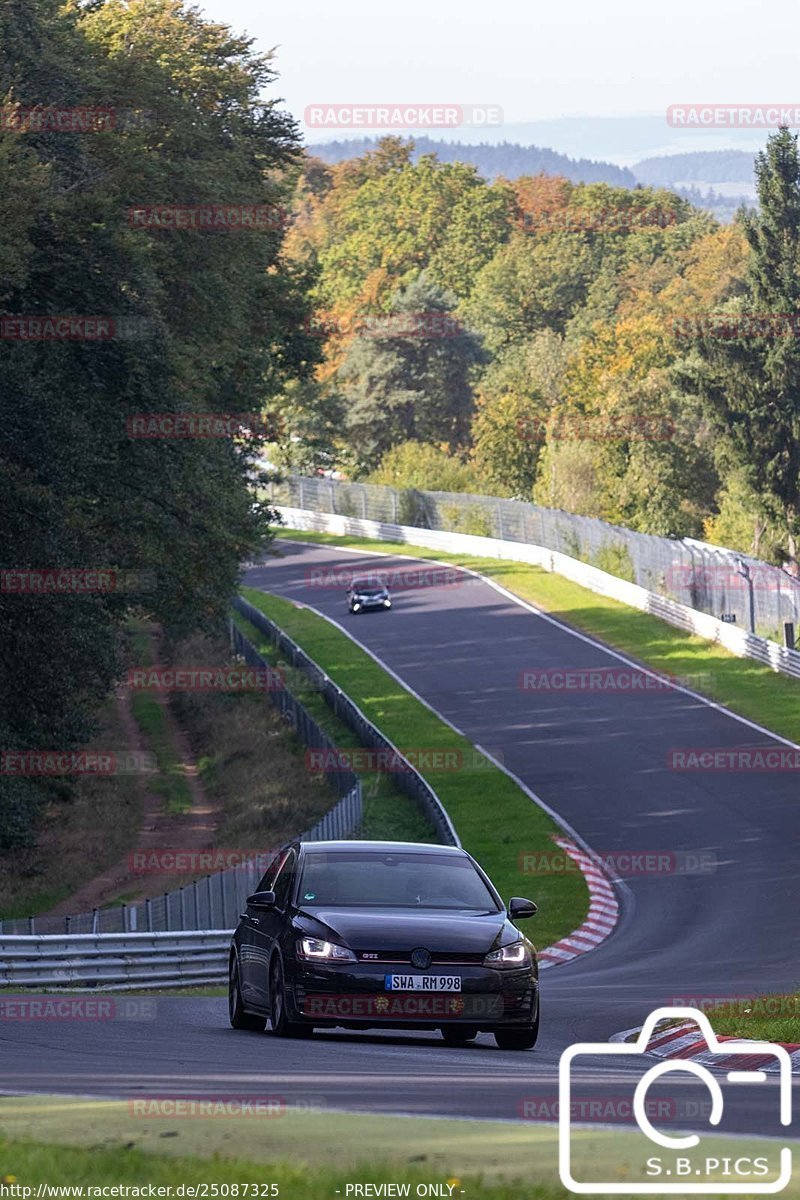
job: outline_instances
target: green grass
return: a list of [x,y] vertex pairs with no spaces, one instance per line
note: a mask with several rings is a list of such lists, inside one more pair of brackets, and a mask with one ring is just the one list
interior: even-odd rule
[[[149,1185],[275,1183],[283,1200],[345,1200],[347,1184],[409,1183],[412,1198],[417,1184],[451,1184],[455,1200],[566,1200],[571,1195],[558,1181],[556,1127],[529,1121],[509,1122],[406,1118],[327,1111],[285,1112],[280,1117],[140,1117],[127,1102],[39,1096],[0,1098],[0,1180],[35,1188],[40,1182],[58,1186],[123,1183]],[[637,1133],[599,1128],[575,1131],[573,1143],[577,1177],[614,1180],[630,1178],[632,1161],[640,1162],[652,1150]],[[720,1158],[764,1154],[775,1160],[775,1145],[760,1140],[709,1138],[702,1150]],[[798,1198],[797,1178],[781,1195]],[[525,1091],[534,1096],[542,1089],[532,1082]]]
[[156,757],[158,774],[148,778],[148,787],[163,797],[166,813],[174,814],[189,811],[192,803],[191,794],[180,759],[177,754],[170,725],[164,706],[151,689],[131,692],[131,711],[147,743]]
[[658,618],[592,592],[560,576],[526,564],[468,555],[451,554],[403,544],[314,532],[284,530],[280,535],[293,540],[386,552],[451,563],[477,571],[559,619],[595,637],[660,672],[686,680],[688,686],[740,714],[793,741],[800,740],[800,683],[752,660],[737,657],[716,644],[674,628]]
[[[532,879],[521,870],[521,854],[553,851],[552,837],[562,831],[505,773],[485,762],[474,768],[472,743],[454,731],[396,681],[363,650],[322,617],[287,600],[245,587],[242,594],[283,628],[313,658],[399,750],[434,749],[462,752],[465,765],[457,769],[420,769],[448,811],[465,848],[482,864],[505,899],[530,892]],[[577,872],[537,877],[534,898],[541,908],[530,928],[531,937],[542,946],[551,944],[577,928],[588,912],[588,893],[582,876]]]
[[748,999],[728,1002],[706,1010],[713,1029],[717,1033],[755,1040],[764,1040],[800,1044],[800,991],[792,994],[754,996]]
[[[362,783],[364,811],[361,833],[362,837],[380,840],[429,841],[436,839],[433,828],[413,800],[397,789],[391,777],[384,772],[357,771]],[[358,738],[331,710],[320,693],[312,687],[307,678],[284,661],[272,641],[236,611],[232,618],[243,633],[270,664],[286,672],[287,686],[313,718],[341,750],[359,749],[360,745]]]

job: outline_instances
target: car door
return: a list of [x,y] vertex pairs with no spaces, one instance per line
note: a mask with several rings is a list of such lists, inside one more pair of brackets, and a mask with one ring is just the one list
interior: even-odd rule
[[275,893],[276,899],[274,907],[267,909],[248,909],[250,934],[253,948],[252,960],[253,964],[252,983],[254,989],[252,1002],[260,1008],[267,1008],[269,1004],[269,985],[268,970],[274,944],[284,929],[290,902],[298,857],[295,848],[290,848],[284,857],[270,887]]
[[[262,940],[259,935],[261,920],[265,912],[248,904],[240,916],[239,937],[239,973],[242,998],[246,1005],[262,1007],[266,1004],[266,992],[263,980],[265,968]],[[272,890],[278,874],[286,859],[287,851],[283,850],[273,858],[255,891]]]

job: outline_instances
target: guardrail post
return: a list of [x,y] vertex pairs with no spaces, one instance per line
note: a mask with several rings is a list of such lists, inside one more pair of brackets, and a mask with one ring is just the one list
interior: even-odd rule
[[92,934],[96,934],[99,930],[99,908],[93,908],[92,913],[92,926],[91,930]]
[[183,932],[186,928],[185,894],[185,890],[184,886],[180,886],[179,893],[180,923],[180,928]]
[[221,914],[222,922],[219,928],[225,928],[225,890],[224,881],[222,877],[222,873],[221,870],[218,874],[221,905]]
[[208,908],[208,928],[214,928],[213,919],[213,893],[211,883],[212,875],[205,876],[207,894]]
[[126,903],[122,901],[121,905],[121,909],[122,927],[124,933],[129,931],[127,907]]
[[163,893],[164,902],[165,924],[165,931],[171,931],[169,904],[169,893]]
[[68,934],[70,933],[71,918],[68,914],[65,918],[65,933]]
[[28,919],[28,930],[29,934],[35,934],[35,918],[31,915]]
[[199,900],[197,886],[197,881],[195,880],[192,885],[193,893],[194,929],[200,929],[199,910]]
[[147,932],[153,932],[152,907],[150,898],[147,898],[145,902],[147,925]]

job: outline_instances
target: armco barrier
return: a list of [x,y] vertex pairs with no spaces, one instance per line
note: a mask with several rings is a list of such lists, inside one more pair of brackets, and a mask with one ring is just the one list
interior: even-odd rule
[[241,597],[236,597],[232,606],[263,634],[271,639],[292,664],[304,673],[332,710],[357,736],[362,746],[387,752],[405,764],[390,774],[395,786],[415,801],[436,830],[439,842],[460,846],[459,838],[446,810],[432,788],[386,736],[374,726],[357,706],[295,642],[260,610]]
[[17,936],[0,938],[0,987],[96,989],[101,992],[157,987],[194,986],[224,982],[227,978],[227,962],[231,933],[227,931],[192,931],[175,933],[143,933],[75,935]]
[[356,518],[282,506],[276,507],[290,528],[354,535],[421,546],[441,551],[530,563],[569,579],[599,594],[604,595],[656,616],[672,625],[720,644],[736,655],[754,659],[781,673],[800,679],[800,652],[788,649],[771,640],[747,633],[744,629],[650,591],[562,553],[532,544],[506,541],[493,538],[383,523]]

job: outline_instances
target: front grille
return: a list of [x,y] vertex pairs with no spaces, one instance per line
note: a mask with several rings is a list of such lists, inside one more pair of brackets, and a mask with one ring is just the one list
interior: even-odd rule
[[[431,952],[431,966],[478,965],[482,964],[485,957],[484,953]],[[378,951],[376,952],[358,952],[358,957],[360,962],[382,965],[410,964],[411,951],[396,952],[392,951]]]

